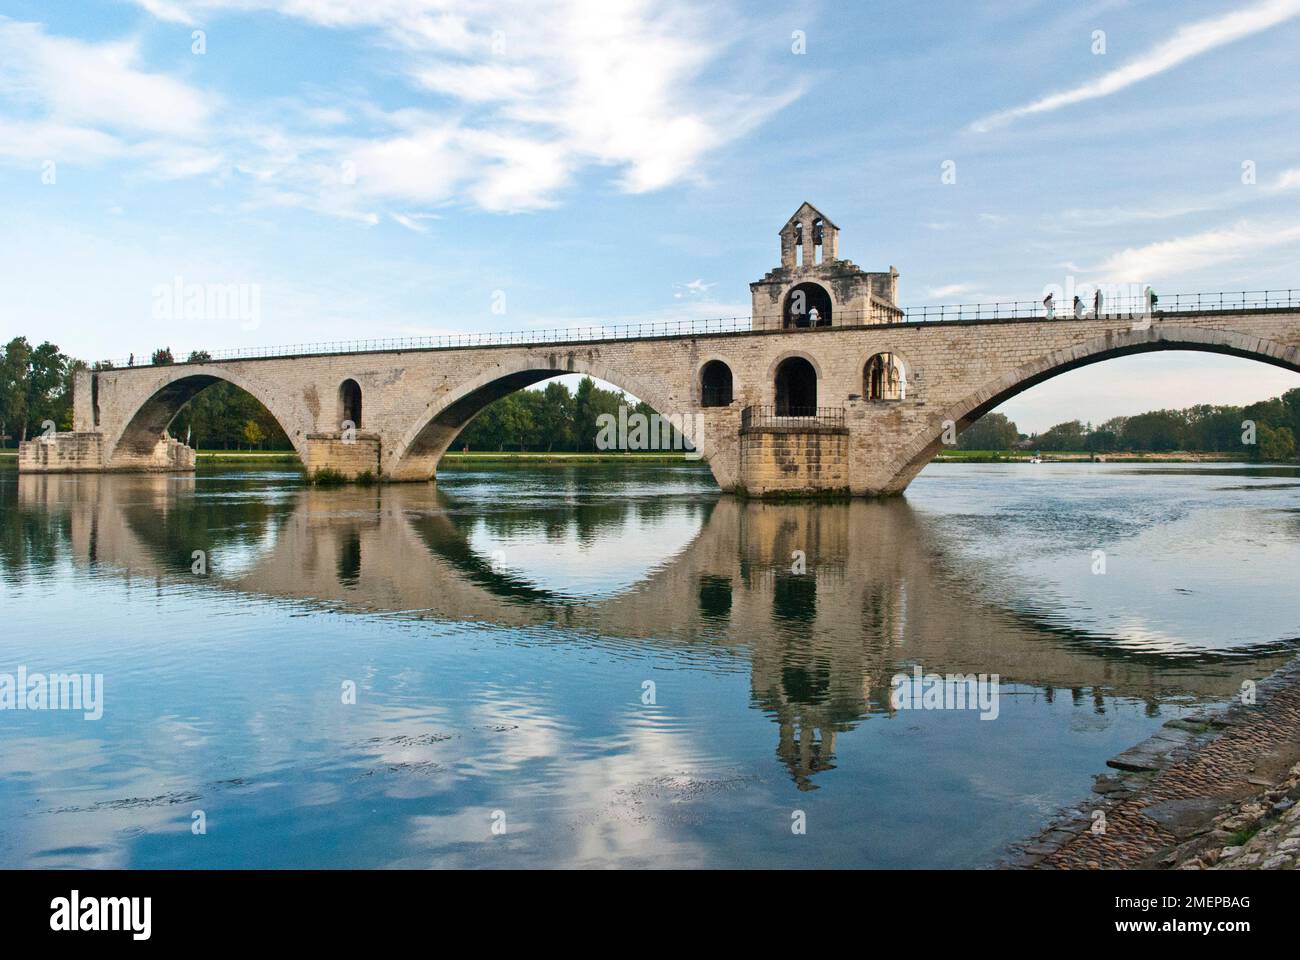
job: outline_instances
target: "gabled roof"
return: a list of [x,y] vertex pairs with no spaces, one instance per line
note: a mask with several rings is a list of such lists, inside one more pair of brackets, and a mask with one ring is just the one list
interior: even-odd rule
[[782,230],[794,223],[802,220],[805,213],[810,213],[816,218],[820,218],[825,225],[838,230],[838,226],[815,207],[811,204],[805,201],[787,221]]

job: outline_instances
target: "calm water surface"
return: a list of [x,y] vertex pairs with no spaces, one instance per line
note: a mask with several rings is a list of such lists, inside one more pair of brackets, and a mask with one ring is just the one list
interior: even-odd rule
[[[1300,627],[1293,577],[1300,566],[1300,476],[1293,468],[1049,465],[931,465],[899,500],[845,504],[758,505],[718,496],[707,468],[689,464],[444,470],[436,485],[306,490],[297,474],[207,469],[195,477],[0,477],[0,671],[103,673],[105,713],[97,722],[69,712],[0,710],[0,867],[981,866],[1087,792],[1105,760],[1194,705],[1219,701],[1290,659]],[[969,711],[890,710],[890,677],[916,664],[926,672],[999,674],[1003,684],[995,721]],[[192,573],[194,550],[206,553],[208,574]],[[793,811],[804,811],[807,834],[791,833]],[[806,556],[806,573],[791,572],[794,552]],[[190,830],[201,809],[207,834]]]

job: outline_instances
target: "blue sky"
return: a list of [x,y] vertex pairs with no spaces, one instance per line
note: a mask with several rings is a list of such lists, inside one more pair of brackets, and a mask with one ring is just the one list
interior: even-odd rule
[[[1120,280],[1151,283],[1162,293],[1300,287],[1300,71],[1300,0],[1145,2],[713,3],[708,6],[612,0],[135,0],[46,3],[0,1],[0,335],[50,339],[80,358],[286,343],[749,314],[748,284],[777,263],[777,230],[803,199],[810,200],[841,226],[841,254],[869,270],[898,266],[904,305],[1037,298],[1045,285]],[[1154,354],[1084,368],[1033,389],[1003,407],[1025,429],[1193,402],[1248,402],[1300,384],[1295,374],[1228,357]],[[256,321],[166,319],[157,312],[157,291],[180,278],[187,284],[242,285],[260,297]]]

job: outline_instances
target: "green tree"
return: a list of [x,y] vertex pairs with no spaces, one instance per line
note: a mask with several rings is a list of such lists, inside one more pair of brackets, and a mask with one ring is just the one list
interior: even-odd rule
[[56,426],[68,424],[71,418],[70,360],[53,343],[45,342],[33,349],[24,337],[16,337],[6,345],[0,363],[0,434],[9,434],[21,441],[38,432],[45,421],[53,421]]
[[57,425],[67,417],[70,395],[67,383],[69,360],[55,345],[46,341],[31,352],[27,400],[29,433],[39,432],[43,423],[50,421]]
[[579,383],[575,395],[573,425],[575,448],[579,451],[594,448],[597,429],[596,418],[598,414],[596,396],[598,390],[593,379],[585,376]]
[[3,356],[0,360],[0,435],[11,435],[18,440],[25,440],[28,415],[28,406],[31,348],[25,337],[14,337],[5,347]]
[[543,401],[535,418],[539,438],[549,452],[558,446],[562,450],[569,449],[573,438],[574,398],[565,385],[557,380],[547,383],[542,393]]
[[255,446],[259,446],[266,437],[261,427],[254,419],[248,419],[244,424],[242,429],[243,439],[250,445],[250,449]]
[[1177,411],[1161,410],[1141,414],[1127,418],[1120,444],[1126,449],[1151,452],[1168,452],[1186,448],[1187,419]]
[[1038,449],[1052,451],[1080,451],[1085,449],[1085,440],[1086,432],[1083,423],[1077,420],[1073,420],[1055,425],[1045,432],[1034,439],[1034,444]]
[[527,401],[518,393],[514,393],[496,402],[501,408],[501,425],[503,433],[503,442],[516,446],[523,452],[534,428],[534,422]]
[[1296,439],[1290,428],[1285,426],[1273,427],[1262,425],[1258,426],[1257,459],[1272,462],[1290,461],[1296,458]]
[[174,358],[169,347],[155,349],[151,356],[151,364],[156,365],[169,365],[174,363]]
[[1020,438],[1020,433],[1014,422],[1001,413],[990,413],[983,416],[962,433],[958,441],[958,448],[964,450],[978,450],[1003,451],[1012,449]]

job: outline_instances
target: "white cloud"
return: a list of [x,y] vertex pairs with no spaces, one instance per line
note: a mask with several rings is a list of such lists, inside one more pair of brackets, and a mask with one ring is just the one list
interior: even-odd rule
[[1265,2],[1218,17],[1201,20],[1178,28],[1170,38],[1134,60],[1093,80],[1070,89],[1045,96],[1028,104],[998,113],[975,122],[970,128],[976,132],[985,132],[1023,117],[1052,111],[1085,101],[1107,96],[1164,72],[1198,55],[1277,25],[1300,14],[1300,0],[1265,0]]
[[447,128],[432,128],[388,139],[364,142],[351,152],[350,158],[355,165],[357,186],[372,196],[399,198],[428,203],[440,203],[450,198],[456,184],[470,173],[469,158],[454,147],[455,131]]
[[419,69],[413,73],[417,82],[429,90],[447,94],[455,98],[469,102],[507,101],[526,99],[538,86],[538,77],[530,69],[496,64],[461,64],[445,63]]
[[950,284],[936,287],[931,287],[927,289],[926,294],[927,298],[944,298],[958,296],[967,293],[974,289],[973,285],[965,284]]
[[418,233],[427,233],[427,228],[415,218],[404,214],[394,212],[389,214],[393,220],[409,230]]
[[1252,253],[1300,241],[1300,226],[1255,224],[1243,222],[1233,226],[1212,230],[1121,251],[1107,258],[1100,268],[1103,282],[1127,282],[1148,283],[1166,277],[1189,273],[1201,268],[1238,259]]
[[95,162],[123,155],[128,149],[118,138],[104,132],[47,120],[37,121],[10,121],[0,116],[0,156],[28,163],[49,160],[57,161],[61,158],[73,156],[84,162]]
[[[561,191],[587,167],[612,167],[618,188],[635,194],[698,178],[707,156],[744,135],[801,94],[803,85],[759,78],[744,54],[747,28],[739,8],[696,8],[654,0],[567,0],[542,6],[526,0],[144,0],[136,1],[156,16],[172,22],[204,23],[227,11],[273,12],[323,27],[372,31],[411,86],[407,104],[387,113],[369,109],[375,127],[363,138],[308,143],[298,151],[325,166],[330,149],[340,150],[357,165],[355,198],[427,204],[466,202],[494,211],[530,210],[555,205]],[[319,179],[272,160],[261,169],[274,170],[280,191],[321,189]],[[725,63],[727,69],[719,82],[710,72]]]
[[708,283],[700,278],[681,284],[675,284],[676,289],[674,293],[674,298],[679,299],[686,297],[698,297],[704,295],[711,289],[716,286],[716,283]]
[[40,103],[53,121],[130,134],[154,134],[191,136],[200,131],[211,114],[211,97],[166,75],[140,69],[138,43],[131,41],[95,44],[49,35],[37,24],[0,20],[0,92],[19,100]]

